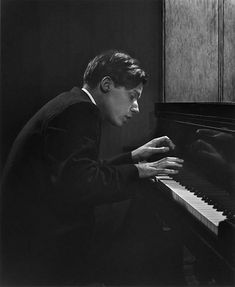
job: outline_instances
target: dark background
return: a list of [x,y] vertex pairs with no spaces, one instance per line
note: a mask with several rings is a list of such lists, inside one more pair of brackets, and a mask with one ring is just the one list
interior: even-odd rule
[[[154,114],[154,103],[162,99],[162,0],[156,0],[27,0],[1,0],[1,129],[1,170],[5,162],[11,146],[17,134],[30,117],[45,103],[60,93],[70,89],[74,86],[81,86],[84,71],[89,60],[102,51],[112,48],[124,50],[140,60],[149,75],[149,82],[145,88],[139,104],[141,113],[135,117],[132,121],[120,129],[108,125],[104,127],[101,148],[101,155],[106,158],[122,151],[124,147],[140,145],[151,138],[154,133],[156,122]],[[147,282],[155,285],[162,278],[175,283],[176,278],[180,276],[179,267],[181,267],[181,249],[175,237],[173,232],[163,232],[155,216],[157,208],[154,200],[147,191],[147,197],[139,196],[132,200],[101,207],[96,209],[96,250],[100,250],[106,255],[96,264],[104,269],[105,278],[109,274],[112,283],[112,276],[116,281],[118,272],[120,278],[126,282]],[[123,225],[124,217],[126,222],[122,228],[122,237],[112,241],[113,234]],[[142,189],[137,185],[135,189]]]
[[141,113],[123,128],[104,127],[101,155],[106,157],[122,151],[123,146],[135,146],[143,143],[151,137],[151,133],[155,126],[154,111],[154,102],[161,100],[162,58],[162,1],[158,0],[41,0],[2,0],[1,5],[1,110],[1,161],[3,166],[12,143],[17,134],[30,117],[46,102],[60,93],[70,89],[74,86],[81,86],[83,73],[89,60],[102,51],[112,48],[124,50],[140,60],[149,75],[149,81],[144,91],[140,104]]

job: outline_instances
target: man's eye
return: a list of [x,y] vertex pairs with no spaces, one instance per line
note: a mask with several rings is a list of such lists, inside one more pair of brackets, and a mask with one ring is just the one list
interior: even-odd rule
[[130,95],[130,99],[132,102],[135,98],[135,96],[134,95]]

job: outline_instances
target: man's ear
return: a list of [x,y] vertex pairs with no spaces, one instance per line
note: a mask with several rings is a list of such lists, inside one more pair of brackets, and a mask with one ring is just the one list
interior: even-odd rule
[[106,93],[108,93],[109,92],[112,85],[113,85],[113,81],[112,80],[109,76],[105,76],[105,78],[104,76],[100,82],[100,88],[101,92]]

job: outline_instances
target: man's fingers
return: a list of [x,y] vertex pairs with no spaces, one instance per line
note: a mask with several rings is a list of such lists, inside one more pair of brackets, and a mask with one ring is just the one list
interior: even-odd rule
[[153,154],[157,153],[161,153],[168,152],[169,151],[169,147],[161,147],[157,148],[153,147],[150,147],[149,149]]
[[176,148],[175,147],[175,144],[171,141],[169,137],[165,136],[161,136],[163,137],[156,138],[152,140],[152,143],[156,146],[163,144],[164,144],[171,148],[172,149]]
[[183,163],[184,161],[185,160],[175,157],[166,157],[164,158],[163,158],[156,162],[157,163],[158,162],[159,163],[168,161],[169,162],[174,162]]
[[179,173],[179,170],[175,169],[177,170],[173,169],[161,169],[160,171],[159,169],[157,175],[162,174],[175,174]]
[[178,158],[171,157],[167,157],[167,158],[162,159],[158,161],[152,163],[152,167],[155,168],[158,173],[164,173],[169,174],[167,173],[172,173],[172,172],[172,170],[177,172],[173,172],[174,173],[178,173],[178,172],[179,169],[183,167],[183,160]]
[[163,163],[162,166],[166,167],[177,168],[181,168],[183,165],[181,163],[173,162],[169,162],[167,161]]
[[175,174],[179,173],[179,170],[170,169],[166,169],[164,170],[165,174]]

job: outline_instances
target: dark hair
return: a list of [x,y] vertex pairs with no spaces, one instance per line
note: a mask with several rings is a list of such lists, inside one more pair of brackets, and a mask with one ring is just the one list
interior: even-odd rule
[[97,56],[90,61],[85,71],[83,79],[84,84],[88,84],[90,88],[95,88],[102,79],[103,77],[108,76],[113,80],[115,86],[122,86],[128,89],[132,89],[141,83],[145,84],[147,80],[147,76],[145,72],[139,65],[138,60],[133,58],[129,55],[123,52],[116,50],[109,50]]

